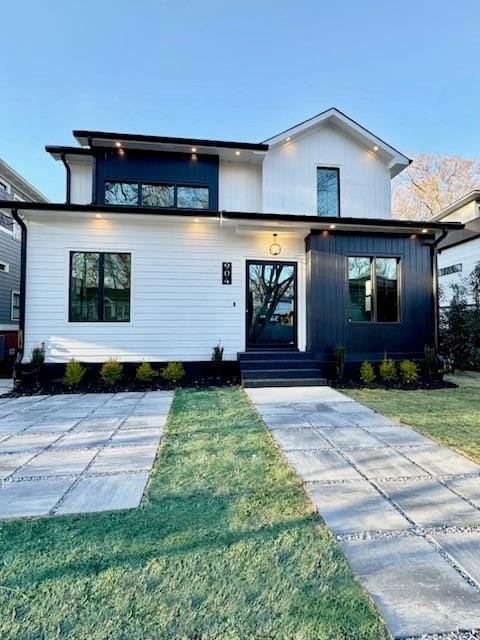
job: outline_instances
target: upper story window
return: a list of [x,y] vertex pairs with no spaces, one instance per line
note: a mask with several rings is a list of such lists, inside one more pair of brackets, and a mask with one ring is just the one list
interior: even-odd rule
[[20,292],[12,290],[11,295],[11,321],[18,321],[20,318]]
[[69,316],[70,322],[130,322],[131,259],[131,254],[125,253],[70,252],[70,285]]
[[348,257],[348,289],[349,293],[348,306],[348,317],[351,322],[400,322],[399,286],[400,258],[372,257]]
[[317,167],[317,214],[320,216],[340,216],[340,194],[339,169],[330,167]]
[[209,209],[209,187],[203,186],[145,183],[121,182],[105,181],[105,203],[115,205],[155,207],[176,208]]

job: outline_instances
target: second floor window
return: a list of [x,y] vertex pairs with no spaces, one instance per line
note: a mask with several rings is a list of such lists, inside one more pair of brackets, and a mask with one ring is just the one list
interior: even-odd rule
[[320,216],[330,216],[334,217],[340,215],[340,196],[339,169],[330,167],[317,167],[317,214]]
[[113,205],[177,208],[209,209],[209,188],[205,186],[144,183],[105,181],[105,203]]

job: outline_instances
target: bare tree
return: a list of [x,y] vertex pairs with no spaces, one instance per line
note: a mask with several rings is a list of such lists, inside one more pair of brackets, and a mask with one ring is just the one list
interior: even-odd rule
[[393,217],[397,218],[425,220],[427,219],[470,191],[480,187],[480,162],[455,156],[437,156],[424,154],[416,157],[411,165],[406,169],[394,180],[392,192],[392,201]]

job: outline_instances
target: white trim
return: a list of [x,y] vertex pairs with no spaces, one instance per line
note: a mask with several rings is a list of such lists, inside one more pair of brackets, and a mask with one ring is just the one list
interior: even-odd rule
[[[11,293],[11,320],[17,322],[20,320],[20,292],[17,290],[12,290]],[[13,302],[14,295],[18,295],[19,297],[19,306],[18,304],[19,317],[14,319],[13,315],[13,311],[14,307]]]
[[9,331],[14,332],[19,330],[19,325],[17,324],[9,324],[3,323],[5,324],[0,324],[0,331],[5,332],[5,331]]

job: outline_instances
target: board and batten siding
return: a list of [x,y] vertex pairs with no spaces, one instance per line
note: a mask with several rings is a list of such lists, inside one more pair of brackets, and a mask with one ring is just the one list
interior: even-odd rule
[[[441,292],[440,306],[449,306],[453,295],[452,285],[457,284],[461,285],[467,282],[477,263],[480,263],[480,238],[476,238],[443,250],[438,255],[438,269],[440,269],[458,264],[462,264],[462,271],[442,276],[440,274],[438,280]],[[466,300],[470,304],[474,303],[473,296],[469,295]]]
[[391,218],[391,183],[389,169],[373,152],[332,126],[324,126],[309,131],[269,150],[263,164],[263,211],[277,213],[317,214],[316,168],[319,166],[340,168],[340,215],[344,217],[377,218]]
[[[73,357],[83,362],[102,362],[112,357],[125,361],[210,361],[213,346],[220,341],[225,348],[224,359],[235,360],[239,351],[245,350],[245,299],[246,259],[270,259],[269,246],[273,240],[271,234],[239,235],[229,226],[220,227],[218,221],[196,223],[191,219],[175,222],[135,214],[99,219],[93,216],[68,218],[59,213],[28,220],[28,259],[25,339],[25,361],[29,361],[31,349],[44,341],[47,363],[63,363]],[[130,252],[132,257],[131,318],[130,323],[68,323],[69,253],[75,251],[95,251]],[[281,260],[298,262],[299,346],[303,350],[305,343],[305,244],[303,235],[288,237],[279,235],[282,246]],[[222,265],[224,261],[232,262],[232,285],[222,285]]]
[[220,161],[219,172],[219,209],[227,211],[258,212],[262,212],[262,169],[261,165],[254,165],[246,163]]
[[74,161],[70,160],[71,190],[70,198],[72,203],[77,204],[88,204],[92,202],[92,161],[90,160]]

